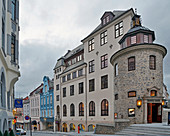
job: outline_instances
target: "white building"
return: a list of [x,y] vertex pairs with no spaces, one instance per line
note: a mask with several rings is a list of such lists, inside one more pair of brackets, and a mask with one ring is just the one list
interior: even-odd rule
[[24,128],[25,130],[29,130],[30,128],[30,120],[26,120],[25,117],[26,116],[30,116],[30,101],[28,95],[27,97],[23,99],[23,115],[24,119],[23,117],[24,121]]
[[114,53],[120,49],[118,42],[122,37],[131,27],[131,20],[134,15],[133,9],[130,9],[126,11],[121,11],[105,12],[101,18],[101,23],[97,26],[95,30],[82,40],[83,44],[77,47],[71,51],[68,51],[63,57],[59,58],[54,69],[54,89],[55,113],[56,125],[55,129],[59,131],[77,131],[79,125],[80,131],[92,131],[98,123],[114,124],[114,104],[113,71],[113,67],[110,62],[110,58]]
[[0,0],[0,17],[2,21],[0,21],[0,26],[1,30],[0,35],[0,129],[2,133],[10,128],[12,128],[12,119],[14,118],[12,112],[13,107],[14,103],[13,104],[14,94],[14,85],[18,79],[19,75],[20,76],[18,59],[19,57],[18,53],[19,43],[19,0]]
[[42,91],[43,85],[42,83],[41,85],[36,88],[35,90],[30,93],[30,115],[32,122],[32,129],[36,130],[40,130],[40,91]]

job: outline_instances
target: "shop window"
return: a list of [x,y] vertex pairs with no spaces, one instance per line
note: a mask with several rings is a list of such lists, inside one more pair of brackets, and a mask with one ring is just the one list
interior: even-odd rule
[[135,117],[135,108],[129,108],[128,111],[128,117]]
[[150,96],[157,96],[157,91],[155,90],[151,90]]
[[128,97],[136,97],[136,91],[129,91],[128,93]]

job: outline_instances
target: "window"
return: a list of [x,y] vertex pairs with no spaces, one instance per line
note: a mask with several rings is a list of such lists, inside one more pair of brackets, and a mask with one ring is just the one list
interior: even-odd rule
[[77,77],[76,71],[74,72],[73,73],[73,79]]
[[15,62],[16,57],[15,50],[15,45],[16,47],[15,42],[15,35],[13,33],[11,36],[11,61],[14,62]]
[[56,96],[56,101],[59,101],[59,95]]
[[71,73],[67,75],[67,81],[71,80]]
[[74,95],[74,85],[71,85],[70,88],[70,96]]
[[75,116],[75,109],[74,106],[75,108],[74,104],[71,104],[70,107],[70,116]]
[[128,58],[128,71],[136,70],[135,69],[135,57],[132,57]]
[[107,29],[105,32],[101,33],[100,37],[101,41],[101,46],[107,43]]
[[63,88],[63,97],[66,97],[66,88],[67,87]]
[[57,109],[57,114],[59,117],[60,113],[60,108],[58,104]]
[[79,83],[79,94],[82,94],[83,92],[83,82]]
[[152,90],[151,89],[150,96],[157,96],[157,91],[156,90]]
[[102,76],[101,79],[101,89],[109,88],[108,87],[108,75],[104,75],[106,76]]
[[108,102],[105,98],[103,101],[102,99],[101,106],[101,116],[108,116],[109,114],[109,110],[108,106],[109,108]]
[[77,57],[77,61],[81,61],[82,59],[82,54]]
[[2,48],[5,54],[5,26],[4,19],[2,19]]
[[67,115],[67,109],[66,105],[63,105],[63,116],[66,117]]
[[81,102],[79,105],[79,116],[84,116],[84,104]]
[[56,79],[59,79],[59,75],[56,75]]
[[64,75],[62,78],[62,82],[66,82],[66,77]]
[[123,35],[123,21],[115,25],[115,38],[119,37],[119,36]]
[[71,64],[71,60],[67,62],[68,66],[72,65]]
[[53,116],[53,110],[51,108],[51,116]]
[[89,104],[89,116],[95,116],[95,104],[92,100]]
[[83,69],[79,69],[81,70],[78,70],[78,75],[79,77],[83,75]]
[[135,117],[135,108],[129,108],[128,111],[128,117]]
[[107,24],[110,20],[110,16],[107,16],[106,19]]
[[95,72],[94,71],[94,67],[95,69],[94,65],[95,67],[94,60],[93,60],[89,62],[89,73]]
[[95,81],[96,80],[92,79],[90,80],[89,81],[89,92],[96,90],[95,89]]
[[76,58],[74,58],[71,60],[73,65],[74,64],[76,63]]
[[136,91],[129,91],[128,93],[128,97],[136,97]]
[[15,21],[16,19],[16,0],[12,0],[12,6],[11,4],[12,8],[12,20]]
[[94,50],[94,38],[88,41],[88,51],[90,52]]
[[118,113],[114,113],[114,119],[117,119],[118,117]]
[[136,44],[136,36],[132,36],[131,39],[131,44]]
[[49,96],[47,96],[47,104],[49,104]]
[[149,60],[149,66],[151,70],[156,70],[156,56],[152,55],[150,55]]
[[115,100],[118,100],[118,94],[115,94]]
[[56,85],[56,90],[59,90],[59,84]]
[[144,43],[149,43],[149,36],[148,35],[144,35]]
[[105,55],[101,56],[101,69],[106,68],[108,65],[108,55],[106,53]]
[[115,69],[115,78],[118,74],[118,64],[116,62],[115,66],[114,71]]
[[50,95],[50,104],[52,104],[52,95]]

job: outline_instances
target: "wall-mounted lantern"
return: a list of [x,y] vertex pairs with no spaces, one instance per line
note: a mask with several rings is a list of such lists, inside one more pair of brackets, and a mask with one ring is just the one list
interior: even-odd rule
[[139,97],[138,96],[137,103],[137,107],[140,108],[142,104],[142,99]]

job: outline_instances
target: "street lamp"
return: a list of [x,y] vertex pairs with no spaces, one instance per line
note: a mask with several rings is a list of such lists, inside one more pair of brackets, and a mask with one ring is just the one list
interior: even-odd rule
[[139,97],[138,96],[137,103],[137,107],[140,108],[142,104],[142,99]]

